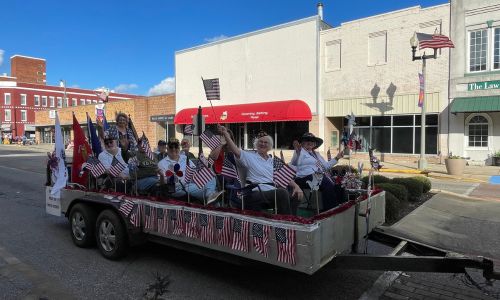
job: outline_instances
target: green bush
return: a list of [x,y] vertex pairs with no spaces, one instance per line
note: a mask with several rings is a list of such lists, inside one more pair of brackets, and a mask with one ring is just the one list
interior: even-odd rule
[[[382,175],[374,175],[372,179],[375,184],[376,185],[378,185],[380,183],[390,183],[391,179]],[[363,186],[363,187],[367,187],[368,183],[369,176],[365,176],[362,178]]]
[[392,194],[399,200],[401,204],[406,203],[408,199],[408,192],[405,186],[403,185],[391,183],[381,183],[377,184],[376,182],[375,186],[380,188],[383,190]]
[[398,219],[399,213],[400,210],[402,206],[400,200],[391,193],[386,191],[385,196],[386,203],[385,210],[386,222],[392,222]]
[[423,186],[423,193],[427,193],[431,190],[432,186],[430,179],[426,177],[422,176],[414,176],[416,177],[411,177],[411,178],[419,181],[422,182]]
[[399,184],[405,186],[408,192],[408,197],[409,201],[414,202],[419,200],[422,195],[423,191],[423,184],[421,181],[411,178],[393,178],[391,182],[392,183]]

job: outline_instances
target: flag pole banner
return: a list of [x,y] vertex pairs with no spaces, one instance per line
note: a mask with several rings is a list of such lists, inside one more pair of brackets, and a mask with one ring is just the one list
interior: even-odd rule
[[423,75],[423,74],[420,73],[418,74],[419,78],[419,90],[418,105],[419,107],[423,107],[424,99],[424,89],[425,79]]

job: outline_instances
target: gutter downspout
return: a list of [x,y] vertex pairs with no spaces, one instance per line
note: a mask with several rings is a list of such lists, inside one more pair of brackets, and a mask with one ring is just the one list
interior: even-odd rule
[[[448,69],[449,74],[448,83],[448,92],[447,121],[447,151],[446,156],[448,156],[450,152],[450,121],[451,113],[450,115],[451,103],[451,97],[450,99],[451,91],[451,55],[452,57],[451,52],[452,52],[451,48],[449,48]],[[449,1],[450,4],[449,21],[449,30],[450,40],[452,40],[452,8],[452,0]]]

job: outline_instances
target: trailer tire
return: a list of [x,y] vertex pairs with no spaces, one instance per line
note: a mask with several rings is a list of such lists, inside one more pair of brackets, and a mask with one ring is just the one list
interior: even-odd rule
[[127,234],[126,228],[121,221],[120,218],[114,211],[108,209],[101,212],[96,221],[96,239],[99,250],[104,257],[112,260],[116,260],[124,256],[128,247]]
[[89,206],[85,204],[81,203],[76,203],[72,208],[70,212],[69,218],[71,227],[71,236],[73,241],[75,245],[79,247],[85,248],[95,245],[95,240],[94,225],[96,221],[96,211]]

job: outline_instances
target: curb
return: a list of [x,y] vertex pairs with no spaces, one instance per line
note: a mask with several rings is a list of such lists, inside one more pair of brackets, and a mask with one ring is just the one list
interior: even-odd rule
[[439,175],[430,173],[426,176],[439,179],[453,180],[457,180],[465,182],[485,183],[488,183],[488,181],[479,179],[471,178],[457,177],[453,177],[449,175]]

